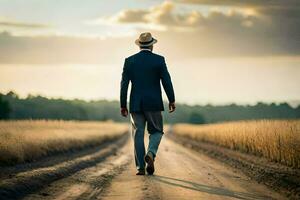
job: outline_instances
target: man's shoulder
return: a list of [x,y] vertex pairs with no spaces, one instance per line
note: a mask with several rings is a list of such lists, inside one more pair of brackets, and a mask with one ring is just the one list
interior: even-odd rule
[[153,55],[160,59],[164,59],[164,56],[154,53],[152,53]]
[[134,54],[129,56],[125,59],[130,59],[137,56],[139,54],[137,53]]

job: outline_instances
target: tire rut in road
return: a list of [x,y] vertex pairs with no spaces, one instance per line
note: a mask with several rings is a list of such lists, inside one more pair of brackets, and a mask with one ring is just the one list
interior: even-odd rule
[[47,186],[53,182],[63,178],[65,178],[79,171],[97,164],[98,163],[104,161],[108,157],[116,153],[119,148],[125,144],[128,139],[128,135],[123,136],[112,144],[107,147],[103,149],[99,149],[99,151],[92,154],[77,158],[73,160],[67,161],[48,167],[44,167],[32,170],[19,173],[14,177],[10,179],[5,179],[0,182],[0,199],[16,199],[21,198],[27,195],[38,191]]
[[24,200],[33,200],[42,199],[46,200],[59,199],[99,199],[101,196],[103,191],[106,187],[110,185],[111,180],[117,175],[121,173],[131,160],[131,157],[128,153],[128,144],[126,144],[115,154],[109,157],[103,162],[98,163],[92,166],[79,171],[72,175],[63,179],[58,180],[34,194],[31,194],[25,197]]

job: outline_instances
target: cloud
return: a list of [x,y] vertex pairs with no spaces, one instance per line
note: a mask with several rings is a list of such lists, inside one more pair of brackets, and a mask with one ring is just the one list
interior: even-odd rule
[[122,23],[122,24],[127,23],[127,24],[136,23],[154,24],[164,26],[167,28],[184,28],[201,29],[209,27],[228,27],[233,28],[232,26],[240,27],[241,26],[249,27],[253,25],[254,21],[258,21],[258,16],[255,16],[255,11],[250,9],[239,10],[233,9],[226,13],[218,10],[211,10],[208,14],[204,15],[201,11],[197,10],[191,10],[180,13],[177,12],[178,5],[170,1],[166,1],[161,4],[151,8],[145,9],[132,9],[124,10],[117,14],[108,18],[111,22]]
[[[124,24],[140,23],[156,25],[165,27],[165,29],[170,38],[176,38],[176,44],[180,41],[184,41],[189,44],[192,40],[194,45],[202,45],[203,40],[212,53],[203,52],[198,54],[198,56],[216,53],[224,56],[236,54],[237,56],[242,55],[290,55],[299,55],[300,51],[300,15],[299,8],[286,6],[282,1],[270,1],[270,4],[264,3],[260,1],[216,1],[192,1],[195,3],[207,3],[219,5],[237,5],[246,6],[241,8],[233,7],[227,8],[226,12],[223,10],[209,10],[207,14],[196,8],[192,8],[179,12],[181,4],[168,1],[156,6],[146,9],[124,10],[110,18],[115,22]],[[247,7],[255,4],[258,7]],[[289,0],[289,2],[297,4],[295,1]],[[196,41],[190,38],[199,38]],[[137,29],[142,32],[143,28]],[[161,35],[165,32],[157,33]],[[179,36],[177,39],[177,32]],[[212,46],[216,49],[211,48]]]
[[[66,63],[113,64],[117,61],[122,62],[124,57],[136,52],[137,48],[134,44],[134,40],[138,37],[139,33],[145,31],[151,31],[158,40],[158,44],[154,46],[169,59],[173,61],[178,61],[196,59],[203,57],[251,57],[274,56],[300,56],[300,15],[298,11],[298,7],[293,8],[287,7],[269,7],[255,1],[258,6],[254,8],[250,7],[237,8],[233,7],[226,10],[210,10],[206,13],[194,6],[189,7],[189,9],[182,9],[182,4],[167,1],[153,7],[142,9],[126,9],[107,18],[102,18],[102,21],[106,21],[108,26],[110,23],[125,25],[142,24],[143,26],[135,26],[136,36],[125,36],[117,38],[109,37],[105,39],[93,38],[84,38],[65,36],[17,36],[4,32],[0,34],[0,63],[22,63],[47,64]],[[233,1],[226,1],[228,5],[233,5]],[[241,1],[248,2],[251,6],[254,1]],[[162,29],[157,29],[157,27],[165,27]]]
[[130,9],[132,10],[127,10],[123,11],[116,16],[114,20],[121,23],[133,23],[148,22],[147,18],[145,17],[151,12],[147,10],[137,9]]
[[66,36],[15,36],[7,32],[2,32],[0,35],[0,63],[13,64],[59,64],[63,63],[92,64],[102,64],[106,65],[115,64],[115,60],[123,61],[125,55],[127,55],[130,47],[134,48],[133,38],[128,39],[129,37],[103,39],[97,38],[85,38]]
[[[300,7],[286,8],[282,1],[271,1],[271,3],[283,6],[275,7],[270,7],[270,4],[264,4],[259,1],[236,1],[232,0],[224,1],[204,1],[190,1],[185,1],[183,2],[206,3],[221,5],[225,4],[226,5],[250,5],[254,4],[260,5],[260,7],[254,8],[249,7],[245,8],[240,8],[232,7],[226,12],[218,10],[210,10],[207,14],[203,14],[203,12],[196,9],[178,13],[177,10],[181,9],[177,3],[166,1],[159,5],[146,9],[132,9],[124,10],[108,19],[113,22],[122,23],[142,23],[162,25],[168,27],[181,27],[185,28],[188,26],[195,29],[206,27],[216,27],[231,28],[244,26],[245,27],[254,27],[257,25],[269,26],[271,25],[276,26],[280,23],[284,24],[289,20],[294,23],[287,23],[293,26],[299,25],[300,15]],[[291,3],[295,1],[290,0]],[[266,7],[262,5],[267,5]]]
[[250,7],[254,6],[263,7],[291,7],[300,6],[300,2],[297,0],[270,0],[266,1],[262,0],[175,0],[175,2],[188,3],[192,4],[209,5],[236,6],[243,6]]
[[[299,36],[297,39],[300,39],[300,1],[296,0],[270,0],[266,1],[256,0],[179,0],[178,2],[189,4],[205,5],[216,6],[226,6],[232,9],[236,10],[240,9],[244,10],[245,14],[252,14],[262,26],[261,25],[262,30],[256,29],[258,34],[267,31],[262,27],[268,27],[270,33],[274,36],[279,36],[292,37]],[[246,24],[250,24],[248,21]]]
[[[0,35],[0,63],[11,64],[61,64],[65,63],[74,64],[100,64],[104,66],[118,65],[122,66],[124,58],[137,52],[138,48],[133,41],[138,37],[138,33],[134,36],[126,36],[117,38],[107,37],[106,39],[92,38],[84,38],[65,36],[15,36],[3,31]],[[155,51],[163,54],[167,59],[173,62],[195,60],[205,57],[211,57],[215,58],[226,57],[252,57],[275,56],[296,56],[300,54],[299,44],[288,43],[284,40],[277,40],[271,37],[262,38],[250,36],[246,39],[239,34],[229,37],[220,32],[212,32],[211,34],[205,35],[199,31],[195,32],[191,31],[187,32],[152,31],[153,36],[158,39],[158,43],[154,47]],[[142,29],[137,32],[147,31]]]
[[185,21],[185,16],[181,17],[173,14],[175,6],[174,3],[166,1],[161,4],[148,9],[132,9],[124,10],[117,14],[117,15],[110,17],[111,21],[118,23],[143,23],[154,24],[170,26],[177,25],[184,25]]
[[31,23],[18,21],[4,18],[0,18],[0,27],[5,27],[20,28],[33,29],[48,28],[49,26],[49,25],[38,23]]

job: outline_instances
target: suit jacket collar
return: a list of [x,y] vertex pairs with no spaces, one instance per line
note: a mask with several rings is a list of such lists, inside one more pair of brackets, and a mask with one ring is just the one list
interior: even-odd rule
[[141,48],[140,53],[143,52],[141,53],[147,52],[145,53],[149,52],[147,53],[152,53],[152,51],[147,49],[142,49]]

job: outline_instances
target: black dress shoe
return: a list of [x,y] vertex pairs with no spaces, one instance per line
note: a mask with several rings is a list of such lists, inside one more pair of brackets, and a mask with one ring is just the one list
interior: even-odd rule
[[139,171],[135,174],[138,175],[145,175],[145,170],[137,170]]
[[152,153],[148,152],[150,153],[147,153],[147,154],[144,159],[145,159],[145,161],[147,164],[146,170],[149,175],[152,175],[154,172],[155,171],[154,166],[154,159]]

